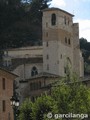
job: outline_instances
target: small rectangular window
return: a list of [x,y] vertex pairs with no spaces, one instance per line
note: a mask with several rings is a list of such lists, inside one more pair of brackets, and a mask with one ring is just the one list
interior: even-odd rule
[[6,103],[4,99],[2,102],[2,111],[5,112],[6,110]]
[[62,58],[62,53],[60,56],[61,60]]
[[2,78],[2,87],[4,91],[6,87],[5,81],[5,78]]
[[67,45],[67,38],[65,36],[65,42]]
[[68,43],[70,46],[71,42],[70,39],[68,39]]
[[66,75],[66,67],[64,67],[64,72]]
[[46,42],[46,46],[48,47],[48,42]]

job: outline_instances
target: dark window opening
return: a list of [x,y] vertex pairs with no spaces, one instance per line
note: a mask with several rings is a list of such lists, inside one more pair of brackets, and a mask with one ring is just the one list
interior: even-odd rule
[[2,111],[5,112],[6,108],[6,104],[4,99],[2,102]]
[[48,47],[48,42],[46,42],[46,46]]
[[68,39],[68,43],[70,46],[71,42],[70,39]]
[[61,57],[62,60],[62,53],[60,57]]
[[64,68],[64,72],[66,75],[67,70],[65,66]]
[[51,23],[52,25],[56,25],[56,14],[53,13],[51,17]]
[[6,87],[5,84],[5,78],[2,78],[2,87],[4,91]]
[[34,76],[38,74],[38,71],[36,67],[33,67],[31,71],[31,76]]
[[65,43],[67,43],[67,38],[65,36]]

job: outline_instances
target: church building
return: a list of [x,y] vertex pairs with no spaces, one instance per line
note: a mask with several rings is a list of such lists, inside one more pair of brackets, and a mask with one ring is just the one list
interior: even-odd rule
[[[16,81],[19,89],[18,90],[20,97],[20,99],[28,96],[28,95],[33,98],[35,96],[37,96],[46,91],[45,85],[46,87],[47,85],[49,89],[51,84],[52,84],[59,79],[65,76],[67,72],[67,68],[68,66],[71,72],[75,72],[79,77],[83,77],[84,75],[84,67],[83,58],[80,50],[79,39],[79,24],[77,23],[73,23],[73,19],[74,15],[58,8],[48,8],[41,11],[43,12],[42,21],[42,41],[43,45],[41,46],[27,47],[12,49],[10,49],[4,52],[5,53],[3,57],[3,65],[19,76]],[[28,90],[29,92],[26,91]]]

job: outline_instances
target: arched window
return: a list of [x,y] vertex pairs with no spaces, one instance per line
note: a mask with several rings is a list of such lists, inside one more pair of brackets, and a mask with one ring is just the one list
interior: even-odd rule
[[31,76],[34,76],[38,74],[38,71],[36,67],[34,66],[31,71]]
[[56,14],[53,13],[51,17],[51,23],[52,25],[56,25]]

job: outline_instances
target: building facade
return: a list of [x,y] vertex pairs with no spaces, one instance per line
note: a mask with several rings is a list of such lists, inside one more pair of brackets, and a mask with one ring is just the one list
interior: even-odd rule
[[12,97],[13,93],[13,82],[14,80],[17,76],[12,73],[5,70],[1,68],[0,69],[0,120],[14,120],[13,115],[13,109],[10,103],[10,98]]

